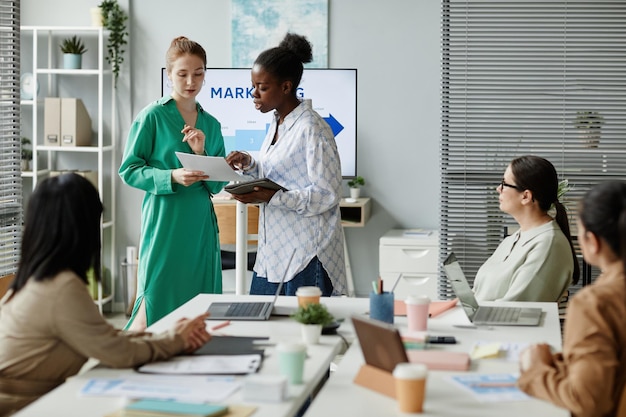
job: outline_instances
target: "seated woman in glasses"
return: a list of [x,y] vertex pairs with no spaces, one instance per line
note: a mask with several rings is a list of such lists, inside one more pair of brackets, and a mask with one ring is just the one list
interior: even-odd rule
[[[514,159],[507,168],[502,181],[498,187],[500,209],[514,218],[520,227],[516,232],[505,238],[488,260],[482,265],[476,275],[473,288],[477,299],[481,301],[491,301],[495,300],[553,302],[557,301],[568,287],[579,280],[579,267],[572,241],[565,207],[557,199],[558,179],[554,166],[547,160],[538,156],[526,155]],[[553,204],[556,210],[556,215],[554,219],[548,212]]]

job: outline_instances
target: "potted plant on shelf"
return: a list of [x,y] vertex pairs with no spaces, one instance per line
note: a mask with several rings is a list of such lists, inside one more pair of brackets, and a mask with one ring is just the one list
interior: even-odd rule
[[318,343],[322,331],[322,327],[331,323],[334,321],[333,315],[329,312],[324,304],[318,303],[310,303],[302,307],[300,307],[290,316],[295,320],[301,324],[301,331],[304,342],[308,344],[314,344]]
[[82,56],[87,50],[82,41],[78,36],[75,35],[70,38],[64,39],[60,45],[61,50],[64,54],[64,69],[80,69],[82,65]]
[[601,133],[601,128],[604,122],[603,117],[596,111],[578,111],[576,114],[575,125],[579,132],[585,147],[590,148],[597,148],[600,141]]
[[364,185],[365,185],[365,181],[363,177],[359,176],[357,176],[347,182],[347,184],[350,188],[350,197],[353,199],[358,199],[360,195],[360,187]]
[[126,30],[126,23],[128,16],[125,11],[121,8],[116,0],[104,0],[99,4],[102,14],[102,23],[104,27],[110,31],[107,44],[107,62],[111,64],[115,88],[117,85],[117,80],[119,76],[120,67],[124,60],[124,55],[125,50],[121,48],[127,44],[127,39],[128,33]]
[[33,154],[31,147],[30,149],[31,141],[28,137],[21,137],[21,171],[30,171],[30,161],[32,160]]

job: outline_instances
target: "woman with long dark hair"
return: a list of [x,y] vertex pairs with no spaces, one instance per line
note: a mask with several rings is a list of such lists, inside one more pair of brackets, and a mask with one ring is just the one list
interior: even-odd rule
[[601,270],[601,275],[591,284],[582,289],[569,301],[564,326],[564,339],[562,353],[552,354],[550,346],[543,344],[533,345],[521,353],[520,362],[522,373],[518,382],[521,389],[531,395],[551,402],[570,411],[574,417],[596,417],[617,416],[616,411],[626,383],[626,328],[624,322],[626,308],[626,181],[609,181],[598,185],[589,190],[581,202],[577,224],[578,238],[584,259]]
[[95,358],[104,365],[119,368],[132,367],[149,362],[166,359],[181,352],[195,350],[211,339],[205,328],[205,315],[179,321],[171,331],[158,335],[125,333],[115,329],[102,317],[87,288],[87,271],[93,269],[96,279],[100,280],[100,254],[101,244],[100,221],[103,209],[97,190],[87,179],[76,174],[66,174],[46,179],[39,184],[30,199],[26,213],[21,249],[21,255],[15,279],[6,295],[0,302],[0,416],[7,415],[23,407],[62,383],[69,377],[76,374],[89,358]]

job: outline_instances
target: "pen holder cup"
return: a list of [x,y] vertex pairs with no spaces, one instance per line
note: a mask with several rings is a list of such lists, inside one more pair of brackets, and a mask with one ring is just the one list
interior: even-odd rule
[[380,294],[372,291],[369,296],[370,305],[369,312],[370,318],[388,323],[393,324],[394,320],[394,292],[384,292]]

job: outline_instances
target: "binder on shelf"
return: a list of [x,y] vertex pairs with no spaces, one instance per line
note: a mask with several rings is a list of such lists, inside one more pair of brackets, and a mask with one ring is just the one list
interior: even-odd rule
[[60,121],[61,129],[61,146],[90,146],[92,136],[91,123],[91,119],[81,99],[77,98],[61,98],[61,116]]
[[46,97],[44,101],[44,146],[60,146],[61,128],[61,99],[57,97]]

